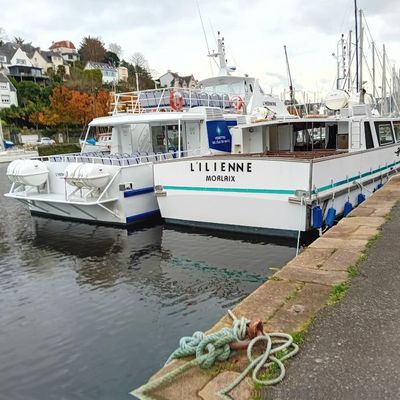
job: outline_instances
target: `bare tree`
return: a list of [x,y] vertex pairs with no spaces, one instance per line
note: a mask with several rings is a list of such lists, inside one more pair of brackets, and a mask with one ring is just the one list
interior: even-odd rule
[[143,54],[139,52],[135,52],[131,57],[131,62],[135,67],[139,67],[144,70],[149,70],[149,65],[148,61],[144,56]]
[[118,57],[120,60],[123,53],[122,47],[119,44],[115,43],[110,43],[108,47],[108,50],[111,52],[115,53]]
[[22,46],[25,42],[25,40],[21,37],[14,37],[13,42],[14,43],[17,45]]
[[0,45],[3,45],[8,39],[8,38],[4,29],[5,28],[0,27]]

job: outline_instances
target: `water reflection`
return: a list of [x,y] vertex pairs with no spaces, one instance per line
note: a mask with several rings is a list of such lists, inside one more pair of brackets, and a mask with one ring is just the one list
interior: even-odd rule
[[[0,347],[2,355],[0,366],[1,397],[39,399],[55,398],[110,399],[129,399],[129,391],[143,383],[164,361],[180,336],[189,334],[196,330],[204,330],[220,318],[226,310],[256,288],[270,273],[269,267],[283,266],[293,255],[295,242],[244,236],[196,232],[157,225],[143,225],[130,232],[119,229],[32,217],[18,204],[0,196],[0,280]],[[0,164],[0,187],[5,187],[4,168]]]

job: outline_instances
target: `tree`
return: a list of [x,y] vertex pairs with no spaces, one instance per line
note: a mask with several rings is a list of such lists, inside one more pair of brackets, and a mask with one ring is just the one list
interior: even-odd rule
[[113,66],[118,67],[120,63],[120,60],[117,54],[113,52],[109,51],[107,51],[104,60],[104,62]]
[[80,45],[79,51],[82,61],[85,62],[91,61],[98,62],[103,62],[105,57],[106,51],[104,44],[100,37],[92,37],[88,36],[84,37]]
[[5,42],[6,41],[8,40],[7,37],[6,33],[4,29],[5,28],[0,27],[0,46],[3,46]]
[[108,47],[108,51],[116,54],[118,57],[120,59],[123,53],[122,48],[121,46],[116,43],[110,43]]
[[147,60],[142,53],[138,52],[135,52],[131,57],[131,62],[135,67],[139,67],[144,70],[149,70],[149,64]]
[[13,43],[19,46],[22,46],[25,42],[25,40],[23,38],[19,37],[14,37]]

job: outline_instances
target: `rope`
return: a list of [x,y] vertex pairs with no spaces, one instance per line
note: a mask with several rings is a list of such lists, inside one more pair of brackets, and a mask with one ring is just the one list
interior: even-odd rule
[[[176,377],[182,374],[194,366],[198,366],[204,369],[208,369],[212,367],[216,361],[227,361],[231,354],[230,343],[244,340],[246,337],[246,329],[249,321],[243,317],[239,319],[229,310],[228,312],[233,320],[232,328],[224,328],[210,335],[206,335],[202,332],[197,331],[192,336],[186,337],[182,337],[179,342],[179,347],[171,354],[166,363],[166,365],[175,359],[178,359],[192,355],[196,355],[194,359],[186,363],[158,378],[151,381],[131,392],[132,395],[144,400],[149,400],[152,398],[145,394],[171,381]],[[229,385],[221,390],[217,393],[222,399],[227,400],[231,399],[227,394],[237,386],[247,375],[252,370],[252,378],[255,383],[262,385],[272,385],[283,380],[285,373],[285,368],[282,361],[294,356],[298,352],[299,348],[293,341],[293,339],[290,335],[282,333],[275,333],[265,334],[258,336],[251,340],[247,349],[247,356],[250,363],[245,370]],[[262,379],[257,376],[261,369],[270,367],[275,362],[280,370],[278,377],[270,379],[266,378]],[[254,359],[252,352],[255,345],[262,341],[266,342],[266,347],[263,353]],[[285,352],[279,358],[273,355],[279,352]],[[289,353],[288,350],[291,347],[293,348]]]

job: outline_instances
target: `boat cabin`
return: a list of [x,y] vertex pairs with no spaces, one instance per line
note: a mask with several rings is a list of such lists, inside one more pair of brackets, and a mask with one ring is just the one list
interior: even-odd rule
[[305,153],[312,157],[317,154],[334,154],[338,152],[353,152],[377,148],[395,143],[400,141],[400,119],[390,118],[378,118],[365,115],[361,117],[336,117],[306,118],[287,120],[277,120],[267,121],[238,126],[231,130],[233,147],[232,152],[237,154],[256,153],[262,153],[268,155],[291,155],[295,157]]

